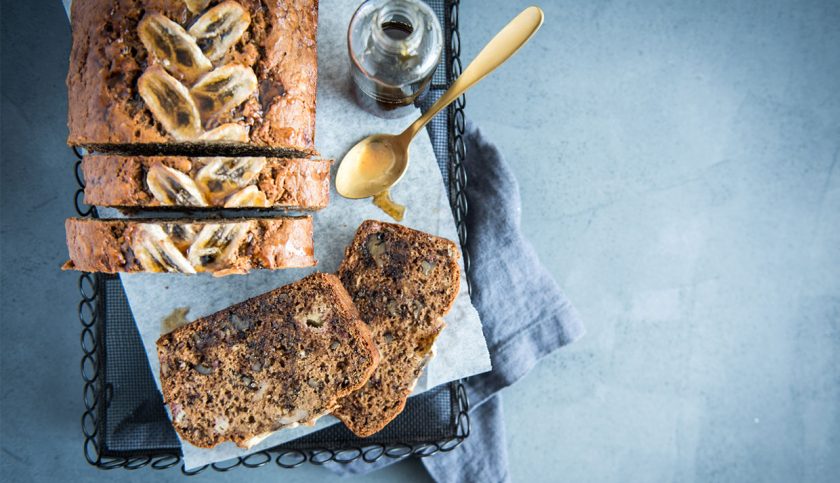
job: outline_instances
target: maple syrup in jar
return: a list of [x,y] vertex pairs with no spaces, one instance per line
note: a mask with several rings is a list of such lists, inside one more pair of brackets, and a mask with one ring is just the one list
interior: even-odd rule
[[351,74],[354,93],[357,103],[367,111],[384,118],[397,118],[413,113],[415,104],[425,94],[441,56],[443,39],[440,23],[431,8],[420,0],[367,0],[356,10],[348,29],[348,48],[351,61]]

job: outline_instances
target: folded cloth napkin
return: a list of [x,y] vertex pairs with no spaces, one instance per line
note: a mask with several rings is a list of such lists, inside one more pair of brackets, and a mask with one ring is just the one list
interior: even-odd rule
[[[512,384],[524,375],[544,356],[582,336],[584,329],[577,312],[540,262],[533,249],[520,232],[521,209],[518,184],[497,148],[485,139],[479,129],[469,122],[466,131],[466,157],[464,164],[468,177],[466,192],[469,208],[466,224],[468,234],[466,247],[471,259],[470,277],[473,303],[480,315],[494,370],[467,379],[465,383],[470,403],[471,434],[461,445],[449,452],[421,459],[431,477],[440,482],[486,482],[509,481],[506,447],[500,390]],[[385,457],[372,464],[357,461],[344,465],[332,463],[327,466],[334,471],[344,474],[365,474],[397,461]]]

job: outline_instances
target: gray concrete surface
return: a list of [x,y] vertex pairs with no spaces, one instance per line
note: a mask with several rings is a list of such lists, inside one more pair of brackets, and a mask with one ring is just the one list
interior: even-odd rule
[[[512,476],[520,481],[837,481],[840,470],[840,170],[840,3],[815,1],[669,2],[544,2],[547,23],[527,48],[468,95],[467,113],[502,147],[521,182],[524,230],[584,316],[589,334],[582,342],[551,357],[504,394]],[[65,256],[62,222],[70,213],[74,181],[64,141],[66,102],[64,84],[70,35],[59,2],[2,2],[2,215],[2,336],[2,428],[0,479],[11,481],[175,480],[177,472],[99,472],[85,465],[78,420],[82,410],[75,276],[56,271]],[[464,57],[469,60],[496,30],[526,3],[465,0],[461,15]],[[334,480],[324,469],[308,467],[281,473],[268,469],[203,476],[212,481]],[[421,465],[411,461],[376,474],[370,481],[425,480]]]

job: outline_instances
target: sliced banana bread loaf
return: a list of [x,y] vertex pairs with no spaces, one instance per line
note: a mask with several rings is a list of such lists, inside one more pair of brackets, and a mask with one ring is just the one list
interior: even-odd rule
[[334,275],[316,273],[299,281],[243,302],[179,328],[157,340],[161,384],[165,402],[169,406],[174,426],[182,438],[199,447],[211,447],[223,441],[232,441],[242,447],[251,447],[274,430],[310,423],[337,407],[337,399],[365,384],[378,362],[379,356],[366,325],[361,320],[347,293]]
[[91,272],[170,272],[187,273],[208,272],[218,276],[245,273],[252,269],[274,269],[315,266],[316,262],[313,255],[312,218],[306,217],[250,218],[206,220],[164,219],[145,220],[133,219],[103,219],[69,218],[65,223],[67,243],[70,259],[62,268]]
[[89,205],[124,207],[260,208],[266,207],[311,210],[326,208],[329,201],[331,161],[302,159],[251,157],[236,158],[222,157],[210,157],[87,155],[81,163],[85,182],[85,203]]
[[444,326],[442,316],[449,311],[459,291],[460,277],[457,246],[451,241],[394,224],[368,220],[361,225],[345,253],[338,275],[370,329],[381,356],[381,363],[365,386],[339,401],[339,408],[334,412],[357,436],[366,437],[379,431],[402,411],[407,399],[431,354],[432,345]]

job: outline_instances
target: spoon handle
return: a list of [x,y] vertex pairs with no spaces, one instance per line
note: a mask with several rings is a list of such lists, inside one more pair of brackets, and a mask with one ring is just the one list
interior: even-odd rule
[[399,136],[407,147],[411,140],[437,113],[486,76],[506,61],[526,43],[542,25],[544,16],[542,10],[534,5],[525,9],[510,22],[487,44],[449,88],[427,112],[415,121]]

